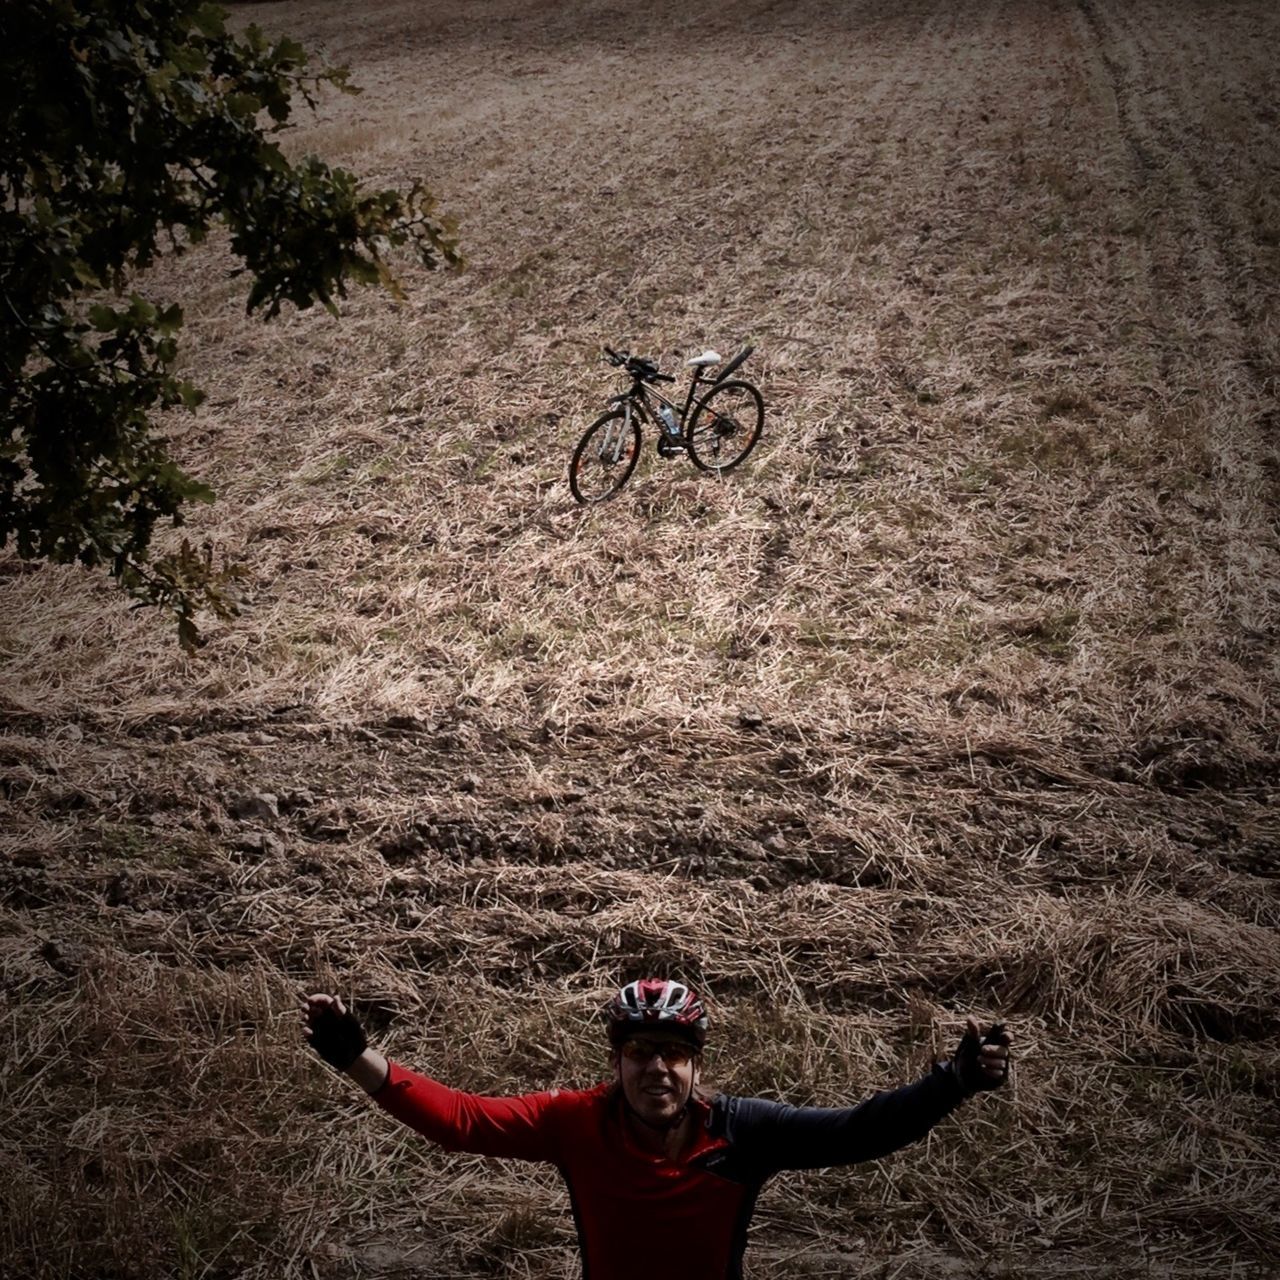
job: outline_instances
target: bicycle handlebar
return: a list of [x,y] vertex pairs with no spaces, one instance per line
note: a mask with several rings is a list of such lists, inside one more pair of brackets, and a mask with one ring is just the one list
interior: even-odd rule
[[605,345],[603,350],[613,366],[624,367],[634,377],[642,381],[657,382],[655,381],[672,382],[676,381],[675,377],[658,372],[655,365],[640,357],[633,357],[627,352],[620,353]]

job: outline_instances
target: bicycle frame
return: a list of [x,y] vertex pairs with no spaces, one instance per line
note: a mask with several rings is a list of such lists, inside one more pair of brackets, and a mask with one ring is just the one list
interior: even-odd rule
[[602,440],[598,455],[601,460],[614,465],[619,461],[623,443],[630,433],[633,412],[638,412],[642,423],[647,421],[662,433],[663,429],[656,421],[656,415],[649,401],[650,396],[671,410],[676,416],[682,431],[699,387],[712,385],[717,379],[705,377],[701,368],[696,368],[688,388],[683,408],[651,386],[636,379],[628,391],[609,399],[608,404],[621,403],[624,409],[624,416],[621,424],[608,430]]
[[651,396],[674,413],[682,429],[695,400],[699,387],[710,387],[719,379],[704,376],[702,368],[695,368],[693,377],[688,387],[683,408],[652,386],[636,379],[628,391],[609,399],[608,404],[623,403],[625,412],[624,430],[630,429],[633,406],[640,411],[641,419],[656,425],[653,407],[648,401]]

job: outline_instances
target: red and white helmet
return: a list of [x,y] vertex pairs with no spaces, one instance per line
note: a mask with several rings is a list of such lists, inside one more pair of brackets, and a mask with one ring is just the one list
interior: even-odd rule
[[685,1036],[700,1047],[705,1043],[708,1026],[706,1010],[700,998],[693,989],[682,983],[658,978],[646,978],[629,983],[621,988],[606,1006],[604,1011],[611,1043],[618,1045],[637,1029],[650,1027]]

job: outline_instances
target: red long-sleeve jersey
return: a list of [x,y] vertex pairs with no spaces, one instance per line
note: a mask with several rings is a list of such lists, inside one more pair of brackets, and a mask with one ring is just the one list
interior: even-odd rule
[[854,1108],[797,1108],[764,1100],[719,1095],[710,1103],[691,1101],[698,1123],[693,1141],[677,1159],[656,1155],[637,1145],[630,1135],[619,1090],[608,1083],[580,1092],[555,1090],[505,1098],[484,1097],[457,1091],[391,1062],[387,1081],[373,1097],[386,1111],[446,1149],[552,1163],[568,1186],[582,1254],[584,1280],[651,1280],[657,1266],[666,1280],[740,1280],[749,1222],[759,1190],[780,1169],[821,1167],[875,1158],[916,1139],[957,1106],[964,1096],[950,1067],[942,1065],[916,1084],[879,1094]]

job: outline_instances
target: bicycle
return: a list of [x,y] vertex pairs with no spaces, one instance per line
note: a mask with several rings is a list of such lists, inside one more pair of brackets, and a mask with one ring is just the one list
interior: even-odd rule
[[[743,463],[761,437],[764,409],[760,391],[748,381],[729,378],[754,351],[747,345],[712,378],[707,371],[722,362],[719,354],[711,349],[685,362],[695,370],[682,409],[653,387],[658,382],[675,383],[676,377],[661,373],[655,361],[605,347],[604,352],[611,365],[622,369],[633,379],[629,390],[606,401],[613,407],[587,429],[573,453],[569,471],[570,488],[577,502],[584,504],[605,501],[618,493],[635,470],[641,451],[641,424],[647,420],[658,430],[658,455],[670,459],[685,451],[698,468],[720,475]],[[699,388],[708,388],[698,397]]]

